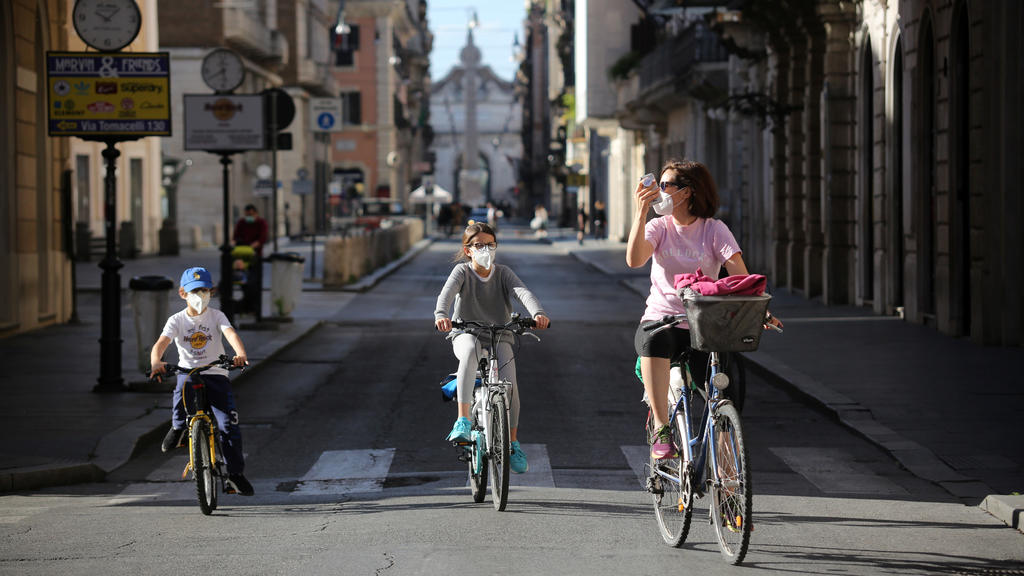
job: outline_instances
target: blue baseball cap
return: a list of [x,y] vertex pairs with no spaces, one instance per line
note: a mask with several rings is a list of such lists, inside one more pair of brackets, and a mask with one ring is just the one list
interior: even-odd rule
[[181,288],[186,292],[190,292],[198,288],[202,288],[213,289],[212,277],[209,271],[202,267],[193,267],[185,270],[182,275],[180,281]]

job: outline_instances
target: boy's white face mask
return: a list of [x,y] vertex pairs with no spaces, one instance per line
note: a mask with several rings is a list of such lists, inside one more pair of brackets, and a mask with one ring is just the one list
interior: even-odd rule
[[210,294],[207,290],[203,292],[194,292],[187,294],[186,301],[191,308],[195,310],[198,314],[202,314],[207,307],[210,299]]
[[494,256],[494,249],[485,247],[478,249],[472,249],[472,256],[473,262],[482,268],[489,270],[493,264]]

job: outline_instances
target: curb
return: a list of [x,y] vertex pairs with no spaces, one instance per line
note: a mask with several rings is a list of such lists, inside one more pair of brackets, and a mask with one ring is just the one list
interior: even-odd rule
[[416,243],[404,254],[399,258],[378,269],[354,283],[335,288],[337,290],[348,292],[365,292],[373,288],[382,280],[417,256],[434,242],[434,238],[426,237]]
[[[92,459],[86,462],[70,462],[62,464],[16,468],[0,472],[0,493],[28,490],[81,483],[103,481],[107,475],[124,465],[162,435],[170,423],[170,419],[164,410],[153,408],[137,418],[109,432],[98,441]],[[253,352],[250,358],[256,362],[232,379],[233,386],[243,382],[267,361],[288,349],[323,324],[324,320],[315,320],[297,331],[295,335],[285,333],[265,343]],[[355,284],[344,287],[342,291],[365,292],[371,289],[386,277],[417,256],[434,242],[434,238],[424,238],[412,246],[403,256],[368,275]]]
[[[916,476],[936,484],[958,499],[976,500],[983,499],[979,507],[1006,524],[1023,532],[1021,515],[1024,510],[1024,496],[1006,496],[993,494],[994,490],[985,483],[961,474],[949,466],[929,449],[889,428],[876,420],[870,410],[847,396],[833,390],[821,382],[787,365],[766,353],[754,351],[742,354],[748,365],[761,376],[797,393],[807,401],[833,414],[840,423],[885,451],[910,472]],[[582,263],[609,276],[616,275],[599,263],[587,259],[575,250],[568,253]],[[618,283],[642,297],[647,295],[625,278]]]

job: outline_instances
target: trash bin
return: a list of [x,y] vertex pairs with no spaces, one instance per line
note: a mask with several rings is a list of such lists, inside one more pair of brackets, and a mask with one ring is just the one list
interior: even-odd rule
[[132,291],[132,304],[137,344],[138,368],[144,375],[150,370],[150,350],[158,338],[168,317],[169,301],[169,294],[175,285],[171,279],[163,276],[153,275],[151,276],[135,276],[129,282],[129,287]]
[[267,259],[271,264],[272,268],[271,295],[271,302],[272,316],[280,318],[289,316],[301,291],[304,258],[294,252],[281,252],[271,254]]

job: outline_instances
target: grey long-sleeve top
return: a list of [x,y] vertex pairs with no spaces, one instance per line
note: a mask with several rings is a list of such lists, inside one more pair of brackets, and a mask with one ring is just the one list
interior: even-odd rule
[[487,278],[481,278],[472,268],[472,264],[467,262],[454,267],[437,299],[435,310],[435,320],[449,317],[448,312],[454,304],[454,310],[451,318],[496,324],[508,322],[514,309],[512,301],[513,296],[525,307],[532,318],[541,313],[546,315],[539,301],[511,269],[496,263],[491,273]]

